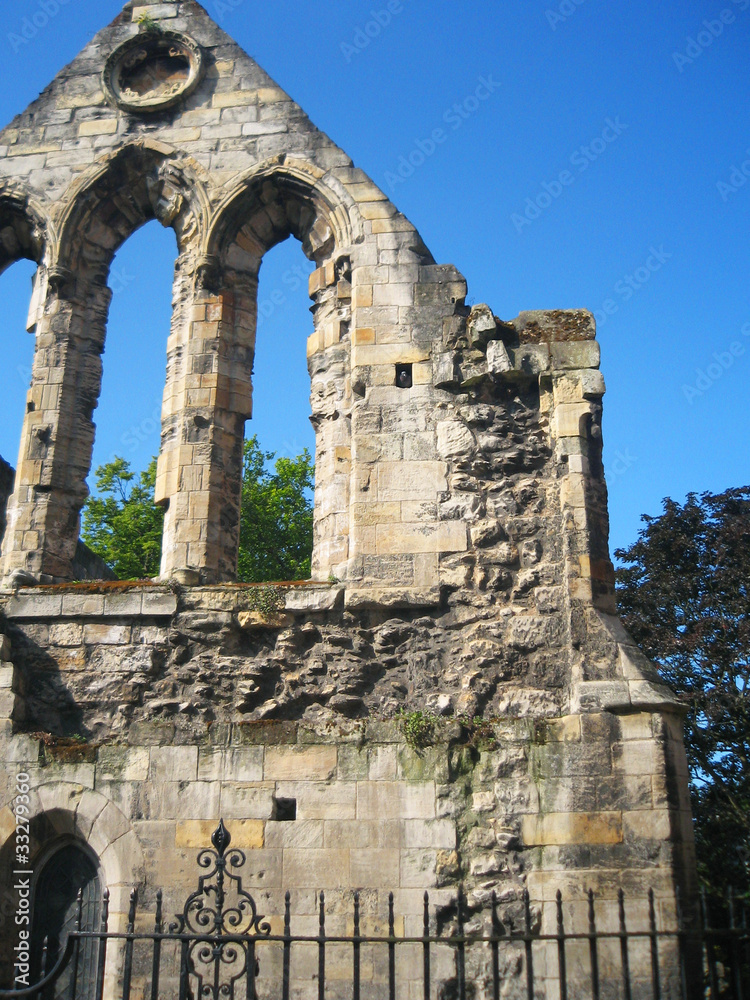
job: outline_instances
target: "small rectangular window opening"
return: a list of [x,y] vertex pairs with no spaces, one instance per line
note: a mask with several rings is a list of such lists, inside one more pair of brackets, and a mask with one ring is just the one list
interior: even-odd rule
[[297,803],[295,798],[274,798],[274,802],[273,819],[277,821],[292,821],[296,820],[297,810]]
[[412,374],[412,363],[406,363],[404,364],[398,364],[395,366],[396,372],[395,384],[400,388],[405,389],[411,388],[413,383]]

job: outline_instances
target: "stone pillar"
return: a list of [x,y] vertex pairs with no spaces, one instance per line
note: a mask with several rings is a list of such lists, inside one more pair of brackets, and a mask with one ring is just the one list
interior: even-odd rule
[[[568,578],[573,600],[592,604],[609,613],[615,614],[614,571],[609,557],[607,495],[602,464],[601,398],[605,390],[603,378],[598,370],[599,348],[594,340],[571,344],[552,344],[552,360],[557,369],[552,376],[552,395],[551,404],[558,459],[567,462],[567,475],[561,479],[561,501],[566,522]],[[579,368],[571,367],[578,362]]]
[[349,554],[349,516],[351,461],[351,418],[352,396],[350,370],[351,285],[348,258],[338,262],[328,261],[309,277],[310,294],[314,301],[315,331],[308,339],[308,366],[311,377],[311,418],[316,434],[315,464],[314,538],[311,575],[314,580],[325,580],[332,574],[340,578],[346,576],[346,564]]
[[101,386],[101,359],[111,292],[103,278],[78,278],[59,289],[49,287],[45,274],[42,295],[44,307],[39,316],[31,387],[28,394],[13,495],[8,506],[8,520],[3,546],[3,574],[7,577],[20,570],[43,582],[65,581],[73,578],[73,564],[79,532],[79,512],[88,495],[86,480],[90,470],[95,428],[92,418]]
[[168,344],[167,380],[162,413],[162,443],[157,470],[156,501],[166,507],[161,570],[162,576],[172,577],[183,570],[188,581],[213,583],[236,580],[244,426],[252,411],[252,375],[257,311],[257,273],[225,273],[220,292],[195,284],[191,272],[178,264],[176,275],[172,329]]

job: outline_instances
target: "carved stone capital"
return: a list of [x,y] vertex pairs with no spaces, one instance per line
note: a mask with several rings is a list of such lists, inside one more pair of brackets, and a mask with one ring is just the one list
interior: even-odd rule
[[219,259],[216,255],[210,254],[201,254],[196,259],[195,267],[196,289],[214,292],[218,291],[221,275],[221,269]]

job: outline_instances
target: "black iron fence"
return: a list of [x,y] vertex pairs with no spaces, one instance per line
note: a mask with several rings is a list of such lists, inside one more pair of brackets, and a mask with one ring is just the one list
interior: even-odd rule
[[434,907],[425,892],[420,934],[398,933],[393,894],[389,895],[382,933],[369,933],[358,892],[353,893],[347,933],[331,933],[324,893],[316,897],[315,933],[292,933],[290,893],[286,892],[283,920],[275,934],[236,872],[245,864],[245,853],[230,846],[230,835],[222,823],[212,837],[213,847],[199,852],[197,863],[207,871],[174,920],[166,922],[159,892],[152,926],[145,930],[133,890],[124,931],[110,929],[109,896],[105,891],[99,928],[83,930],[80,898],[75,926],[56,955],[44,941],[39,978],[34,984],[0,992],[0,1000],[35,998],[39,1000],[172,1000],[397,1000],[536,1000],[615,1000],[750,1000],[750,940],[745,909],[730,899],[720,914],[703,900],[692,922],[676,905],[674,927],[660,927],[653,891],[647,895],[643,927],[629,927],[623,891],[614,902],[597,901],[592,891],[584,898],[583,926],[577,926],[558,891],[549,927],[524,892],[515,922],[493,894],[483,911],[470,908],[461,891],[451,905]]

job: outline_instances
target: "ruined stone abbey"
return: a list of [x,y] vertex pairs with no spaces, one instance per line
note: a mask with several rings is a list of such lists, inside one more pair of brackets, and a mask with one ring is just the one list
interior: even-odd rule
[[[357,888],[373,914],[392,890],[402,930],[421,921],[422,893],[449,900],[461,882],[477,915],[493,891],[511,914],[527,888],[538,924],[550,927],[558,888],[583,915],[585,889],[613,899],[619,886],[673,913],[676,888],[691,891],[694,862],[680,706],[616,618],[601,437],[603,383],[592,315],[585,311],[526,312],[502,321],[489,305],[466,306],[467,284],[454,265],[435,262],[413,225],[194,0],[142,0],[126,7],[0,136],[0,270],[24,257],[38,263],[32,303],[36,351],[2,546],[0,705],[0,940],[0,986],[8,971],[16,774],[30,775],[31,866],[39,877],[62,849],[81,851],[111,895],[111,921],[123,923],[132,885],[147,902],[163,887],[166,909],[177,910],[193,883],[193,858],[223,816],[236,845],[247,850],[253,890],[265,914],[278,921],[289,889],[293,917],[313,919],[317,889],[342,902]],[[87,497],[114,253],[139,227],[154,219],[175,231],[177,243],[156,494],[166,513],[161,576],[141,583],[81,582],[76,563],[81,507]],[[312,581],[280,586],[269,610],[266,589],[236,584],[242,447],[251,408],[258,274],[265,252],[291,235],[317,267],[309,280],[314,326],[307,343],[316,471]]]

